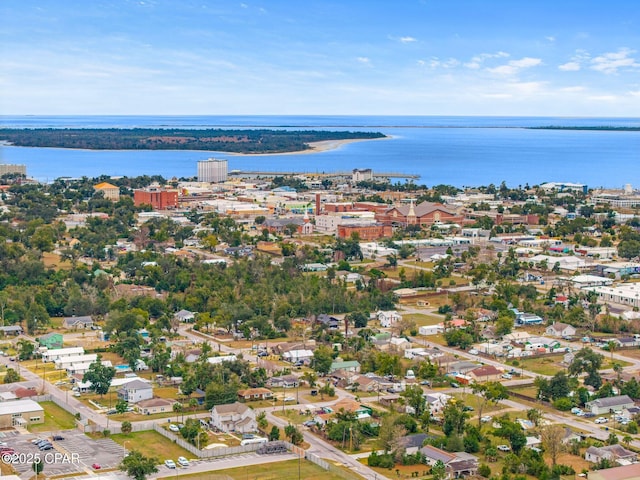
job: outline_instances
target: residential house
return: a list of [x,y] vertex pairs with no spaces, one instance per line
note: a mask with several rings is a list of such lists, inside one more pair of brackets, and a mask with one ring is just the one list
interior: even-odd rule
[[503,372],[503,371],[499,369],[492,365],[484,365],[468,372],[468,374],[475,382],[479,383],[491,381],[499,381]]
[[167,399],[161,398],[150,398],[152,399],[143,400],[139,401],[135,406],[136,410],[140,413],[144,415],[148,415],[169,412],[173,412],[173,404],[176,402]]
[[272,391],[266,388],[250,388],[246,389],[240,390],[237,393],[239,400],[244,401],[262,400],[271,399],[273,395]]
[[50,350],[55,349],[59,349],[63,347],[63,338],[62,334],[55,332],[51,332],[37,338],[38,343],[41,347],[45,347]]
[[634,464],[594,471],[589,471],[589,480],[636,480],[640,479],[640,463],[636,463]]
[[143,400],[153,399],[153,388],[151,384],[139,380],[135,380],[125,384],[118,391],[118,398],[128,402],[129,403],[137,403]]
[[600,463],[604,458],[612,462],[616,462],[622,465],[626,465],[636,462],[638,457],[637,453],[628,450],[617,444],[614,445],[611,445],[599,447],[592,446],[587,449],[585,453],[585,459],[592,463]]
[[587,402],[585,406],[593,413],[597,415],[609,413],[616,411],[620,411],[627,408],[635,406],[634,401],[626,395],[625,395],[611,397],[601,398]]
[[211,415],[211,425],[223,432],[227,433],[231,432],[244,433],[248,433],[257,431],[257,425],[255,412],[244,404],[239,402],[236,402],[231,404],[217,405],[212,408]]
[[399,439],[399,443],[401,447],[405,449],[405,454],[412,455],[419,451],[423,445],[425,441],[429,436],[423,433],[419,433],[405,436]]
[[271,387],[292,388],[297,388],[300,384],[300,380],[294,375],[285,375],[277,377],[272,377],[267,380],[267,386]]
[[551,325],[547,327],[545,331],[547,335],[555,337],[573,337],[576,333],[576,329],[572,326],[564,323],[556,322]]
[[446,394],[437,392],[433,392],[425,395],[426,402],[429,407],[431,413],[436,414],[442,411],[452,397]]
[[360,364],[357,360],[349,361],[345,361],[337,360],[332,362],[329,372],[330,374],[338,370],[342,370],[346,372],[359,373],[360,371]]
[[431,335],[435,335],[443,333],[444,329],[442,325],[437,324],[435,325],[420,326],[418,332],[421,335],[427,336]]
[[326,327],[332,330],[338,329],[340,322],[340,320],[332,316],[330,316],[326,314],[321,314],[317,316],[316,321]]
[[381,327],[385,328],[389,328],[398,322],[402,320],[402,316],[396,311],[379,311],[375,314],[377,318],[380,322]]
[[394,337],[392,338],[391,338],[389,343],[390,348],[391,348],[396,351],[402,351],[411,347],[411,344],[406,338],[402,337]]
[[181,322],[187,323],[191,323],[194,322],[195,318],[195,313],[184,309],[175,313],[174,316],[177,319]]
[[293,363],[300,361],[305,362],[309,362],[313,357],[313,351],[308,349],[303,349],[299,350],[293,350],[285,352],[282,356],[284,360]]
[[20,335],[24,332],[23,331],[22,327],[19,325],[10,325],[6,326],[1,326],[0,329],[0,333],[1,333],[5,335],[13,335],[15,336]]
[[628,337],[620,337],[613,340],[613,341],[617,343],[618,348],[631,348],[636,347],[640,345],[640,339],[634,338],[636,337],[632,337],[626,336]]
[[433,466],[437,461],[441,461],[445,466],[449,478],[457,478],[465,476],[476,475],[478,468],[478,458],[465,452],[446,452],[436,447],[430,445],[426,445],[419,450],[424,456],[424,462],[428,465]]
[[84,328],[84,329],[92,327],[95,324],[91,316],[81,316],[77,317],[65,317],[63,320],[63,328],[72,328],[76,329],[79,328]]

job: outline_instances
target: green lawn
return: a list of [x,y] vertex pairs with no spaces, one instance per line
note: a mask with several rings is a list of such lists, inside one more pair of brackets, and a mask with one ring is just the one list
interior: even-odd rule
[[417,327],[435,325],[443,322],[444,317],[439,315],[420,314],[412,313],[402,313],[403,319],[410,320],[415,322]]
[[[234,480],[280,480],[299,478],[307,480],[343,480],[344,477],[323,469],[310,462],[303,460],[299,463],[296,459],[291,461],[277,462],[265,464],[253,465],[231,469],[219,470],[214,471],[217,478],[224,478],[223,475],[230,477]],[[206,473],[200,473],[189,475],[180,475],[180,479],[205,479],[209,478]],[[174,474],[167,476],[158,478],[174,479]]]
[[29,428],[31,432],[44,432],[73,429],[76,425],[75,418],[69,413],[51,401],[38,402],[44,408],[44,423],[31,425]]
[[157,457],[161,462],[167,459],[175,459],[180,456],[190,458],[194,457],[191,453],[177,445],[167,438],[152,430],[151,431],[133,432],[129,434],[114,434],[109,437],[122,446],[126,440],[126,450],[137,450],[146,456]]

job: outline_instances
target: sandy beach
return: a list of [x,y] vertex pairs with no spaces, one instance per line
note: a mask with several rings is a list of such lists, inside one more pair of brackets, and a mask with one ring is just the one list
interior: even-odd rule
[[367,139],[355,139],[333,140],[320,141],[316,142],[311,142],[308,144],[311,148],[306,150],[286,152],[276,153],[246,153],[224,152],[225,155],[236,156],[257,155],[261,156],[303,154],[312,154],[337,149],[347,144],[351,143],[364,141],[383,140],[393,138],[387,134],[387,137]]

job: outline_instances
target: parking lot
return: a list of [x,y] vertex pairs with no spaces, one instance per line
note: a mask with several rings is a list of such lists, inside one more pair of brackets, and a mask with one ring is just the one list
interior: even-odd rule
[[11,462],[18,474],[32,471],[32,464],[35,459],[40,459],[44,464],[44,471],[48,476],[59,475],[68,475],[74,473],[92,471],[92,464],[99,464],[102,469],[117,467],[123,458],[123,448],[109,438],[94,440],[76,430],[68,430],[56,433],[65,439],[51,442],[55,448],[47,451],[41,451],[31,441],[40,438],[51,440],[51,436],[30,434],[22,435],[14,431],[1,432],[0,439],[14,449],[16,453],[11,460],[3,459],[7,463]]

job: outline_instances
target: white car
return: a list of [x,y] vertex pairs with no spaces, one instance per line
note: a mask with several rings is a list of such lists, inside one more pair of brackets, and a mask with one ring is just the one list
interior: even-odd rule
[[472,349],[468,351],[469,354],[474,355],[478,355],[479,353],[479,351],[475,349]]
[[175,469],[176,467],[176,465],[174,461],[170,459],[166,459],[164,463],[167,468],[171,469]]
[[507,445],[498,445],[496,448],[501,451],[504,452],[508,452],[512,449]]
[[296,400],[295,397],[290,396],[286,396],[284,399],[285,402],[292,402]]
[[507,379],[512,379],[512,375],[508,373],[504,373],[503,375],[502,373],[502,378]]
[[594,422],[594,423],[599,424],[607,423],[608,421],[608,419],[604,417],[598,417]]
[[490,422],[492,419],[492,417],[487,415],[480,418],[481,422],[484,423]]
[[183,467],[185,467],[189,466],[189,461],[184,457],[180,456],[177,460],[177,463]]
[[173,432],[179,432],[180,430],[178,426],[174,424],[170,424],[169,426],[169,430]]

